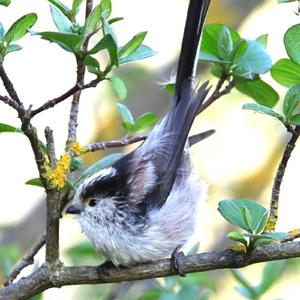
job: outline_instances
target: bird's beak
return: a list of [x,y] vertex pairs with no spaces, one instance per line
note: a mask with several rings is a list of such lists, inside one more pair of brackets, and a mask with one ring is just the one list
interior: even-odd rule
[[80,207],[79,207],[75,205],[73,205],[69,206],[66,210],[66,213],[71,214],[80,214],[81,212],[81,211]]

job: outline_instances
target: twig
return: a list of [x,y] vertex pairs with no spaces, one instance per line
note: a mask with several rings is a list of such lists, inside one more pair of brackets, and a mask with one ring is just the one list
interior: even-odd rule
[[21,107],[22,107],[22,104],[14,87],[12,83],[7,75],[3,66],[3,62],[1,63],[0,64],[0,76],[3,82],[5,88],[12,99]]
[[53,131],[49,128],[51,127],[46,127],[45,130],[45,136],[47,144],[48,156],[51,168],[54,169],[56,166],[56,161],[55,146],[54,142]]
[[47,236],[43,235],[38,242],[34,245],[23,259],[17,264],[13,270],[9,275],[5,281],[3,285],[6,286],[7,286],[13,282],[16,277],[17,279],[17,277],[24,268],[34,263],[34,257],[43,246],[45,245],[46,237]]
[[286,239],[281,240],[282,243],[284,243],[292,241],[300,237],[300,229],[298,228],[296,229],[290,230],[288,233],[288,237],[284,238]]
[[18,103],[17,103],[12,99],[7,96],[4,96],[0,95],[0,100],[6,104],[10,106],[18,112],[18,113],[20,117],[20,107]]
[[116,140],[106,141],[90,144],[89,144],[85,146],[86,152],[93,152],[99,150],[105,150],[109,148],[113,148],[122,147],[141,141],[142,141],[146,139],[147,135],[142,135],[138,136],[124,137],[124,138],[120,140]]
[[[95,266],[79,267],[70,267],[58,266],[53,269],[47,265],[43,265],[29,276],[21,279],[17,282],[10,285],[0,291],[0,299],[15,299],[13,300],[27,299],[49,288],[70,285],[113,283],[127,281],[131,281],[176,275],[176,271],[171,268],[171,263],[170,259],[164,259],[152,263],[139,265],[128,268],[113,268],[107,269],[104,267]],[[182,257],[181,268],[184,273],[200,272],[219,269],[232,268],[240,268],[252,264],[269,261],[300,257],[300,241],[295,242],[283,243],[276,243],[268,245],[254,251],[250,254],[246,254],[228,249],[202,253],[191,256]]]
[[[211,95],[201,106],[198,112],[198,114],[202,112],[206,109],[213,103],[218,99],[223,96],[229,93],[231,93],[230,92],[234,86],[234,82],[233,79],[229,79],[228,77],[229,76],[225,74],[220,77],[220,78],[213,93]],[[221,89],[226,80],[230,81],[229,82],[227,86],[222,90]]]
[[31,118],[37,114],[43,111],[53,107],[62,102],[71,96],[72,96],[76,93],[85,89],[93,87],[96,87],[99,82],[105,79],[103,78],[105,77],[96,77],[98,78],[92,80],[88,83],[83,85],[80,85],[77,83],[71,88],[66,92],[60,96],[47,101],[41,106],[36,109],[32,110],[30,116]]
[[298,140],[300,133],[300,127],[298,126],[297,125],[293,132],[291,137],[286,146],[280,163],[275,177],[272,192],[270,207],[270,213],[267,224],[266,225],[264,231],[274,231],[275,229],[278,217],[279,198],[280,190],[282,182],[288,162],[292,152],[294,150],[297,139]]

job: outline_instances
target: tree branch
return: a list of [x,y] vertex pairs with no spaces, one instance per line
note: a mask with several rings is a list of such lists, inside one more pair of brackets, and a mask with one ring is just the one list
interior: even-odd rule
[[299,137],[300,133],[300,126],[295,126],[297,127],[293,130],[292,135],[285,148],[281,161],[277,170],[276,177],[275,177],[273,186],[270,207],[270,213],[267,224],[265,227],[264,231],[274,231],[275,229],[278,217],[279,199],[280,190],[282,182],[288,162],[292,152],[293,152],[296,143]]
[[[54,270],[46,265],[42,265],[39,269],[27,277],[23,278],[0,291],[0,299],[27,299],[49,288],[56,287],[60,287],[68,285],[113,283],[127,281],[139,280],[176,275],[175,271],[172,269],[170,259],[164,259],[156,262],[134,266],[127,268],[107,268],[103,266],[71,267],[57,266]],[[232,268],[240,268],[252,264],[276,260],[300,257],[300,241],[295,242],[284,243],[276,243],[265,246],[254,251],[250,254],[246,254],[242,252],[237,252],[230,249],[201,253],[191,256],[186,256],[182,258],[181,270],[185,273],[200,272],[219,269]]]
[[44,245],[46,240],[46,236],[44,234],[35,245],[31,249],[23,259],[17,264],[13,270],[9,275],[5,281],[3,285],[6,286],[7,286],[13,282],[14,280],[20,273],[24,268],[34,263],[34,257]]
[[0,76],[3,82],[5,88],[10,96],[15,102],[17,104],[21,107],[23,106],[14,87],[12,83],[7,75],[3,66],[3,62],[1,63],[0,64]]
[[[201,106],[198,112],[198,114],[202,112],[206,109],[218,99],[223,96],[229,93],[231,93],[230,92],[234,86],[234,81],[227,76],[229,75],[223,74],[220,78],[213,93],[211,95]],[[226,80],[228,80],[229,81],[227,86],[222,90],[221,89],[223,86]]]

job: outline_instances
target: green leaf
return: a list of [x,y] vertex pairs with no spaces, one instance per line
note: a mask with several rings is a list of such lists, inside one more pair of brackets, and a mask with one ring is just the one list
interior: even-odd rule
[[130,122],[124,122],[126,121],[122,122],[122,127],[123,131],[124,131],[129,134],[129,133],[133,133],[134,131],[134,124],[133,124]]
[[173,96],[175,95],[175,83],[170,83],[166,85],[165,88],[168,94],[168,95]]
[[117,18],[113,18],[109,20],[108,21],[109,24],[112,24],[119,21],[124,20],[124,18],[122,17],[115,17]]
[[257,42],[258,42],[265,48],[267,47],[268,35],[269,34],[264,34],[262,35],[261,35],[254,40]]
[[151,288],[144,292],[138,299],[139,300],[157,300],[162,298],[160,298],[163,294],[163,290],[158,288]]
[[0,124],[0,133],[6,132],[21,133],[23,132],[20,129],[7,124],[1,123]]
[[64,15],[68,17],[69,11],[70,11],[68,7],[64,4],[58,0],[48,0],[48,2],[49,2],[58,8]]
[[123,157],[123,154],[121,153],[114,153],[107,156],[93,164],[83,172],[83,173],[80,177],[74,184],[76,186],[78,186],[82,181],[84,179],[91,176],[97,172],[112,165],[113,164],[122,157]]
[[295,62],[296,64],[300,65],[300,24],[296,24],[288,29],[284,36],[284,43],[287,53],[291,60]]
[[295,114],[297,115],[292,116],[289,121],[292,125],[300,125],[300,114]]
[[110,78],[110,82],[111,82],[113,87],[117,94],[119,99],[122,101],[126,99],[127,95],[127,89],[125,84],[122,79],[116,76]]
[[22,49],[22,47],[20,45],[16,44],[12,44],[8,45],[8,46],[5,51],[5,54],[9,54],[7,53],[18,51]]
[[276,104],[279,99],[279,96],[277,92],[268,84],[259,78],[257,78],[250,80],[235,77],[234,82],[235,88],[242,93],[254,99],[258,103],[268,107],[272,107]]
[[73,0],[72,6],[71,10],[70,15],[72,19],[76,19],[75,18],[79,11],[83,0]]
[[120,49],[119,54],[119,58],[128,56],[129,55],[133,53],[142,43],[146,36],[147,32],[141,32],[136,35]]
[[278,3],[283,3],[294,2],[298,0],[277,0]]
[[296,84],[300,82],[300,66],[288,59],[281,59],[275,63],[272,67],[271,70],[271,74],[274,80],[275,80],[279,83],[287,87],[289,87],[294,84]]
[[93,74],[98,75],[100,72],[100,66],[98,60],[93,57],[89,55],[88,55],[84,58],[83,62],[87,67],[88,71]]
[[154,56],[157,53],[154,51],[149,47],[145,45],[140,45],[134,52],[129,55],[125,57],[120,58],[119,63],[120,64],[122,64],[134,61],[140,60]]
[[120,114],[124,123],[129,123],[133,125],[134,123],[134,119],[131,113],[127,107],[123,104],[119,103],[117,103],[117,107],[118,111]]
[[0,23],[0,41],[3,42],[4,40],[5,35],[5,31],[3,26],[1,22]]
[[114,48],[116,53],[117,51],[117,47],[115,43],[115,42],[110,34],[104,36],[92,49],[87,52],[90,54],[95,54],[100,51],[105,49]]
[[280,261],[273,261],[266,263],[264,269],[263,268],[262,280],[260,284],[259,284],[257,288],[260,294],[262,294],[266,292],[274,283],[274,282],[280,278],[284,270],[285,264],[286,266],[286,261],[282,260]]
[[65,15],[60,12],[55,6],[50,6],[51,14],[53,21],[59,32],[66,33],[71,32],[71,25],[69,21],[65,16]]
[[234,63],[237,63],[244,55],[248,47],[248,45],[246,41],[244,40],[240,40],[234,45],[234,49],[232,53],[233,53],[233,59]]
[[199,54],[198,58],[200,61],[209,62],[215,63],[226,64],[230,63],[230,61],[225,61],[211,54],[207,53],[203,51],[202,50]]
[[13,41],[19,40],[21,38],[27,33],[28,29],[29,29],[36,23],[37,19],[37,15],[34,13],[30,13],[23,16],[13,23],[6,34],[4,39],[7,44],[9,44]]
[[[201,45],[200,56],[201,58],[201,52],[206,53],[218,59],[223,60],[219,57],[218,42],[218,37],[220,32],[224,26],[225,25],[217,24],[208,24],[204,26]],[[233,44],[237,42],[240,38],[239,34],[234,30],[232,28],[226,27],[229,30],[231,38]]]
[[254,230],[255,233],[261,233],[264,229],[267,223],[269,215],[269,210],[267,210],[261,219],[260,222],[259,221],[255,229]]
[[108,50],[110,58],[110,65],[113,66],[117,66],[119,65],[119,61],[117,48],[118,48],[117,44],[117,40],[114,32],[112,28],[108,23],[108,21],[104,18],[103,17],[101,18],[102,24],[102,28],[103,34],[104,36],[109,35],[111,36],[114,42],[114,46],[113,47],[109,47]]
[[235,60],[234,65],[232,68],[232,73],[237,76],[249,79],[253,79],[257,74],[263,74],[270,70],[272,66],[272,61],[270,57],[266,52],[263,46],[259,42],[247,40],[247,48],[243,56]]
[[232,269],[231,272],[234,277],[241,285],[241,286],[236,289],[236,290],[244,296],[249,298],[250,299],[257,299],[257,292],[253,286],[251,284],[245,277],[242,272],[238,269]]
[[252,226],[252,219],[249,211],[247,207],[245,206],[242,207],[242,212],[244,221],[248,228],[251,233],[253,233],[254,229]]
[[102,15],[105,19],[109,18],[109,17],[111,14],[112,7],[111,2],[111,0],[102,0],[100,6],[101,4]]
[[98,31],[99,24],[101,20],[101,14],[102,10],[101,9],[101,5],[97,5],[93,10],[86,20],[85,25],[83,31],[83,35],[84,39],[93,34]]
[[288,120],[291,118],[295,110],[299,104],[300,100],[300,84],[295,84],[289,88],[285,96],[283,104],[283,112],[287,119]]
[[229,232],[227,235],[228,238],[236,242],[239,242],[243,244],[247,247],[247,241],[242,234],[236,231],[231,231],[233,232]]
[[0,0],[0,5],[5,6],[6,6],[6,7],[10,5],[11,1],[12,0]]
[[79,50],[79,46],[82,37],[79,35],[70,33],[50,32],[39,32],[41,33],[37,33],[37,35],[40,35],[42,39],[44,39],[57,44],[65,50],[70,52],[73,53],[77,53]]
[[134,127],[134,131],[136,132],[148,129],[154,125],[157,121],[157,117],[155,114],[151,113],[148,112],[148,113],[143,114],[136,119],[135,122]]
[[31,179],[25,182],[25,184],[30,185],[41,187],[43,188],[44,187],[42,183],[40,178],[35,178]]
[[219,32],[218,35],[217,46],[218,44],[218,54],[220,58],[226,60],[230,60],[230,57],[233,50],[233,42],[231,34],[229,28],[225,26],[223,26]]
[[273,117],[284,123],[284,117],[277,113],[271,109],[265,106],[255,103],[247,103],[243,105],[242,109],[248,110],[252,110],[259,113],[268,115]]
[[[230,223],[237,226],[242,228],[251,233],[251,228],[256,228],[261,221],[264,216],[266,209],[255,201],[246,199],[237,199],[235,200],[223,200],[219,202],[218,210],[225,219]],[[251,215],[251,220],[247,220],[250,222],[250,227],[245,221],[243,211],[245,206],[249,211],[250,217]]]

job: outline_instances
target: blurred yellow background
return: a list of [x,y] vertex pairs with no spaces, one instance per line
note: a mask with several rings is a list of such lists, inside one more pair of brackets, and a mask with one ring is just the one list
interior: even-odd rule
[[[198,117],[191,133],[213,128],[217,131],[214,135],[191,150],[196,172],[210,185],[207,206],[202,217],[201,250],[215,249],[230,245],[225,235],[232,229],[217,212],[217,203],[221,200],[241,197],[255,199],[267,207],[270,198],[272,183],[282,150],[288,136],[284,129],[273,119],[241,109],[243,103],[253,101],[235,91],[219,101]],[[187,5],[188,1],[160,0],[113,0],[113,16],[126,18],[114,26],[121,46],[139,31],[148,31],[145,43],[157,52],[157,56],[125,66],[116,72],[128,86],[128,95],[126,103],[136,115],[149,111],[162,115],[167,109],[169,98],[160,83],[167,81],[173,76],[180,47]],[[38,175],[28,141],[21,134],[0,134],[0,180],[1,188],[0,205],[0,243],[19,240],[18,244],[25,252],[44,230],[43,189],[23,184],[29,179]],[[35,108],[45,101],[61,94],[75,83],[75,61],[72,56],[55,45],[42,40],[38,36],[28,36],[20,42],[24,49],[8,56],[5,67],[25,105],[33,104]],[[269,33],[268,51],[274,62],[286,55],[282,41],[284,32],[292,25],[299,22],[299,18],[293,13],[296,9],[296,3],[278,5],[277,1],[213,0],[207,22],[215,22],[235,26],[243,37],[253,39],[264,33]],[[106,82],[93,89],[84,91],[80,106],[78,140],[83,145],[89,142],[120,137],[119,123],[115,108],[116,98]],[[298,180],[300,152],[296,147],[289,164],[281,191],[278,231],[286,231],[300,226],[299,217]],[[13,1],[9,8],[0,7],[0,20],[6,28],[21,15],[34,11],[40,16],[33,29],[37,31],[56,30],[51,19],[48,2],[39,0]],[[67,118],[70,99],[38,116],[32,121],[43,140],[44,126],[49,125],[54,131],[57,153],[62,155],[67,134]],[[300,293],[300,272],[289,273],[262,299],[296,299],[295,295]],[[76,221],[70,215],[62,218],[60,242],[62,249],[71,247],[77,241],[85,240]],[[218,292],[212,295],[210,299],[242,299],[234,290],[235,283],[227,270],[210,273],[218,279]],[[65,287],[61,289],[52,289],[44,293],[44,299],[80,299],[77,294],[78,288]],[[16,126],[20,125],[15,112],[0,102],[0,122]],[[254,282],[259,279],[261,265],[248,267],[244,271]],[[104,153],[88,155],[84,159],[87,165]],[[204,65],[200,65],[205,77],[216,83]],[[263,77],[283,94],[284,90],[267,76]],[[43,259],[42,252],[38,257],[40,263]],[[1,85],[0,94],[6,95]],[[281,110],[281,101],[275,109]],[[69,5],[72,1],[63,1]]]

